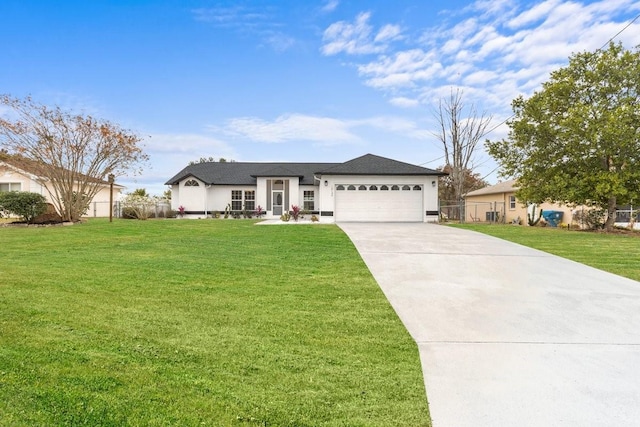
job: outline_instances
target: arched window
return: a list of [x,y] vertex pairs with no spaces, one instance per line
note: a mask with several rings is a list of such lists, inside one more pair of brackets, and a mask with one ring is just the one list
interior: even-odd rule
[[191,186],[195,187],[199,186],[199,182],[194,179],[190,179],[186,181],[184,185],[185,187],[189,186],[189,187]]
[[336,190],[345,190],[345,187],[342,185],[338,185],[336,188]]
[[364,185],[360,185],[358,188],[358,190],[362,190],[366,191],[367,189],[368,188]]
[[386,185],[382,185],[380,188],[381,191],[389,190],[389,187]]
[[407,185],[404,185],[402,188],[403,191],[406,191],[411,190],[411,187]]
[[391,190],[397,191],[398,189],[399,191],[399,186],[397,185],[393,185],[391,188]]
[[413,188],[413,190],[417,191],[421,191],[421,186],[419,185],[415,185]]
[[349,185],[347,188],[347,190],[354,190],[357,188],[353,185]]
[[369,189],[371,191],[377,191],[378,189],[379,188],[375,185],[371,185]]

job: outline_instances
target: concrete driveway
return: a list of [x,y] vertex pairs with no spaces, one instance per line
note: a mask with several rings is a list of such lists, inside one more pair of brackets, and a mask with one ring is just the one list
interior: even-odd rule
[[491,426],[640,426],[640,283],[541,252],[478,233],[433,224],[369,223],[340,223],[341,227],[351,239],[383,291],[418,345],[432,419],[434,427]]

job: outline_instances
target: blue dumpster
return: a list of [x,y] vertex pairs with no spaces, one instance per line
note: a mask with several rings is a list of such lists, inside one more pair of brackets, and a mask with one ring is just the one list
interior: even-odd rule
[[542,216],[547,223],[552,227],[557,227],[559,223],[562,223],[563,213],[562,211],[556,211],[550,210],[548,211],[543,211]]

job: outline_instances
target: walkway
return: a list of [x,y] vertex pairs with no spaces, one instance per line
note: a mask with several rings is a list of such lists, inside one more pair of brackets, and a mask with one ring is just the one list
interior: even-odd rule
[[493,426],[640,426],[640,283],[604,272],[558,257],[474,232],[431,224],[341,223],[341,227],[351,239],[385,294],[418,345],[432,419],[434,427]]

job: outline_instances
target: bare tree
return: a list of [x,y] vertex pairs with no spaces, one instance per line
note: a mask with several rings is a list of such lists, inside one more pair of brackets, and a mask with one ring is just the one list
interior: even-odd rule
[[465,187],[466,178],[469,173],[473,173],[473,163],[477,147],[493,117],[484,112],[479,113],[473,104],[466,110],[463,101],[463,93],[460,89],[452,90],[448,99],[440,100],[438,107],[433,113],[439,125],[439,131],[432,134],[442,143],[445,155],[445,166],[450,172],[451,185],[456,201],[460,201],[465,193],[470,190]]
[[120,176],[148,159],[139,145],[141,138],[115,124],[87,115],[69,113],[57,107],[51,108],[35,102],[28,97],[23,100],[0,94],[0,106],[7,106],[10,110],[9,114],[0,118],[0,146],[7,154],[29,163],[31,171],[35,169],[42,185],[46,188],[57,211],[65,221],[76,221],[86,210],[89,202],[105,184],[109,175]]

